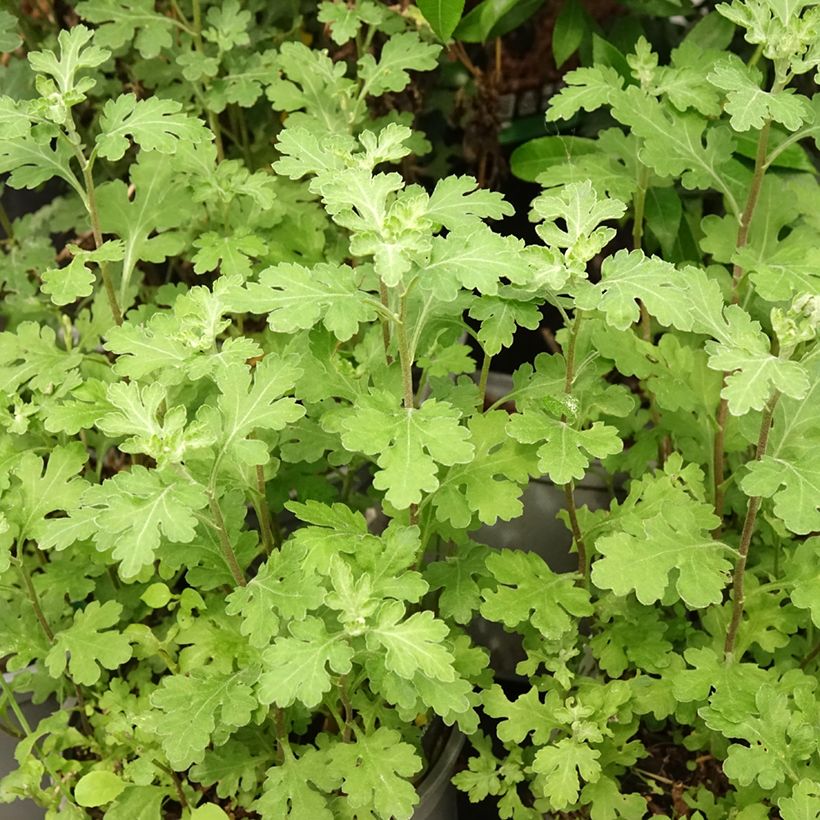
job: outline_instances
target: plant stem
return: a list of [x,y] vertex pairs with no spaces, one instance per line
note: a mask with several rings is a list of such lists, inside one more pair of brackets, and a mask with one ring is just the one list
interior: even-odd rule
[[412,376],[412,362],[410,358],[409,346],[406,329],[406,297],[402,297],[400,311],[400,316],[397,328],[397,336],[402,374],[404,396],[403,400],[404,408],[408,410],[414,409],[415,403]]
[[16,730],[11,726],[0,720],[0,730],[6,734],[16,739],[21,740],[25,738],[25,733]]
[[272,533],[270,510],[267,501],[265,486],[264,470],[263,465],[256,465],[256,478],[257,492],[259,497],[257,501],[254,505],[259,522],[263,545],[267,553],[271,555],[274,545],[274,541]]
[[[745,573],[751,541],[755,526],[757,514],[762,500],[760,496],[754,496],[749,498],[738,550],[739,556],[733,575],[733,606],[731,619],[727,632],[724,647],[724,655],[727,659],[732,655],[745,603]],[[757,462],[765,455],[772,423],[773,415],[780,393],[776,390],[764,409],[754,458]]]
[[633,767],[633,771],[643,776],[664,784],[674,786],[677,782],[671,779],[637,767]]
[[350,742],[353,719],[353,708],[349,696],[347,686],[347,680],[346,676],[341,676],[339,683],[340,698],[344,707],[344,729],[342,735],[342,739],[344,743]]
[[[209,126],[214,135],[218,163],[224,160],[224,149],[218,116],[205,106],[204,92],[201,96],[202,104],[206,111]],[[193,33],[195,49],[201,54],[204,54],[204,47],[201,34],[202,29],[201,8],[200,0],[192,0],[193,18]]]
[[[403,404],[406,411],[412,411],[415,407],[412,373],[412,363],[408,341],[406,322],[407,304],[407,296],[405,292],[400,301],[400,313],[397,328],[397,337],[402,374],[404,395]],[[418,504],[411,504],[409,510],[409,522],[412,527],[418,523]]]
[[[96,202],[96,195],[91,163],[84,158],[82,153],[78,148],[79,154],[78,159],[81,159],[83,177],[86,190],[88,210],[91,222],[92,232],[96,248],[100,248],[103,243],[100,220]],[[116,325],[122,325],[123,317],[111,276],[106,263],[101,260],[98,264],[109,304]],[[124,280],[121,290],[123,290],[127,284]]]
[[[573,480],[563,486],[571,528],[578,556],[578,571],[581,577],[582,586],[588,586],[589,581],[588,577],[587,550],[577,517],[577,508],[574,493],[575,486]],[[571,396],[575,374],[575,365],[577,341],[583,317],[583,313],[577,309],[571,326],[565,361],[566,373],[565,377],[564,392],[566,396]],[[561,419],[562,423],[566,423],[566,416],[562,415]]]
[[645,203],[649,176],[649,169],[640,162],[636,189],[633,198],[633,214],[632,241],[633,249],[640,249],[642,245],[644,226]]
[[[737,250],[745,247],[748,242],[750,225],[754,215],[766,169],[766,158],[771,121],[767,119],[759,133],[753,177],[739,224],[735,245]],[[725,453],[725,429],[728,416],[728,401],[721,397],[716,417],[717,425],[713,449],[714,473],[714,500],[715,514],[722,521],[724,511]],[[739,304],[739,285],[744,276],[744,271],[738,264],[734,264],[732,278],[732,304]],[[773,90],[779,90],[779,84],[775,84]],[[715,532],[720,533],[720,525]]]
[[480,401],[479,405],[482,411],[484,407],[486,391],[492,357],[488,354],[485,353],[483,358],[479,381],[479,385]]
[[568,396],[572,395],[572,390],[575,374],[575,364],[577,341],[583,316],[582,311],[576,311],[572,326],[570,329],[570,334],[565,361],[565,376],[564,393]]
[[[27,595],[35,613],[36,618],[49,644],[54,644],[55,638],[54,634],[43,611],[38,594],[33,584],[30,574],[25,566],[21,553],[21,544],[18,540],[15,546],[14,557],[10,560],[16,565],[24,585]],[[85,712],[85,701],[78,683],[74,683],[74,690],[78,701],[80,720],[84,733],[89,736],[93,734]]]
[[[380,315],[380,320],[382,327],[382,336],[386,362],[389,367],[393,361],[390,351],[390,327],[386,317]],[[387,287],[380,278],[379,287],[380,302],[385,309],[389,312],[389,296]]]
[[254,163],[250,145],[249,133],[245,116],[244,111],[241,107],[237,107],[237,115],[239,122],[239,133],[246,164],[249,170],[254,171]]
[[285,758],[285,751],[289,750],[289,746],[285,729],[284,716],[284,712],[282,708],[274,706],[272,707],[274,728],[277,739],[276,759],[278,764],[283,765]]
[[38,622],[45,636],[50,644],[54,642],[54,634],[45,616],[41,606],[39,598],[28,571],[24,565],[22,558],[19,554],[19,544],[12,562],[17,566],[28,597],[33,609]]
[[[633,200],[632,250],[641,250],[644,228],[644,220],[646,196],[649,177],[649,169],[639,161],[639,168]],[[640,302],[640,321],[643,340],[647,341],[651,340],[651,322],[649,314],[641,300]]]
[[0,203],[0,224],[8,240],[14,240],[14,233],[12,223],[2,203]]
[[[741,217],[735,245],[737,250],[741,249],[747,244],[750,226],[757,204],[766,168],[765,166],[771,122],[767,120],[761,129],[758,139],[753,177]],[[744,272],[740,265],[735,264],[733,268],[732,297],[733,304],[737,304],[739,300],[739,295],[738,291],[740,282],[744,276]]]
[[[633,198],[633,211],[632,244],[633,250],[641,250],[644,233],[646,195],[651,170],[640,162],[636,188]],[[641,337],[647,342],[652,342],[651,317],[642,300],[639,300]],[[660,428],[660,415],[658,411],[654,395],[650,391],[645,390],[649,403],[650,416],[655,427]],[[664,436],[658,446],[658,462],[661,467],[664,463],[671,447],[669,436]]]
[[577,508],[574,496],[575,482],[571,481],[563,486],[571,528],[578,555],[578,571],[581,576],[583,585],[588,587],[588,575],[589,569],[587,563],[587,554],[586,547],[577,516]]
[[338,734],[344,738],[345,735],[348,730],[348,727],[340,713],[332,698],[325,699],[325,704],[337,727]]
[[233,550],[219,503],[212,490],[208,489],[208,494],[210,510],[219,535],[221,551],[235,581],[238,586],[246,586],[247,582]]
[[820,642],[818,642],[800,663],[800,668],[803,669],[807,668],[812,661],[820,655]]
[[[717,429],[714,440],[713,446],[714,506],[715,514],[720,521],[713,535],[718,538],[721,533],[725,502],[725,456],[724,452],[725,444],[725,431],[728,415],[728,401],[721,397],[716,416]],[[724,373],[724,386],[726,377]]]
[[184,792],[181,781],[176,772],[173,771],[170,767],[166,766],[158,761],[154,760],[153,762],[155,766],[170,777],[174,785],[178,798],[179,802],[184,809],[189,809],[189,804]]

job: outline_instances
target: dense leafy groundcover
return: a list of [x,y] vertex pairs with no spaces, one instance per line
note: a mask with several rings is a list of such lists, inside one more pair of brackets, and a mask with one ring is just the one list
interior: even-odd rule
[[[438,725],[456,727],[470,738],[471,756],[454,781],[474,802],[493,795],[504,819],[566,813],[601,820],[663,812],[706,818],[805,820],[820,815],[820,702],[817,697],[820,613],[819,202],[809,149],[819,132],[817,104],[801,93],[820,62],[820,7],[805,0],[734,0],[703,17],[663,60],[642,36],[624,56],[613,45],[570,74],[546,114],[550,122],[597,110],[605,125],[594,138],[549,138],[521,149],[543,188],[529,213],[541,242],[530,246],[490,227],[514,209],[468,176],[446,176],[424,189],[398,171],[430,146],[397,101],[415,73],[435,69],[464,4],[327,2],[303,18],[297,3],[82,0],[68,29],[0,13],[4,59],[0,74],[0,170],[13,190],[52,185],[53,202],[4,225],[0,349],[0,655],[6,656],[0,728],[18,736],[18,769],[0,781],[0,802],[31,796],[54,818],[410,818]],[[563,487],[579,571],[556,575],[536,554],[483,547],[469,533],[520,516],[523,487],[540,475]],[[512,392],[491,405],[483,398],[492,362],[520,328],[537,328],[545,304],[566,318],[554,349],[515,371]],[[523,638],[527,689],[517,697],[494,682],[487,654],[466,631],[477,613]],[[576,507],[573,487],[596,465],[625,488],[606,511]],[[14,697],[25,693],[63,705],[37,726],[29,726]],[[691,781],[673,782],[653,763],[658,747],[691,768]]]

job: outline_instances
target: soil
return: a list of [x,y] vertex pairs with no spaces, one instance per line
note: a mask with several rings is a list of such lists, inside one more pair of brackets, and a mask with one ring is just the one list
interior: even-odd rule
[[[688,793],[694,795],[700,787],[704,787],[717,797],[726,794],[730,788],[719,761],[710,754],[691,752],[668,736],[656,734],[644,730],[636,736],[645,746],[648,755],[621,779],[622,793],[640,794],[645,799],[649,816],[662,815],[675,818],[690,817],[694,811],[683,797]],[[497,798],[489,798],[479,803],[470,803],[466,795],[459,793],[459,817],[475,820],[499,820]],[[568,820],[587,816],[578,812],[557,812],[552,815],[555,819]],[[465,768],[469,752],[468,746],[458,768]],[[521,694],[516,686],[515,695]]]
[[703,786],[717,797],[726,794],[730,787],[719,760],[710,754],[691,752],[669,738],[644,732],[640,737],[649,755],[622,780],[624,792],[633,792],[642,794],[647,802],[648,810],[654,815],[663,814],[673,817],[689,817],[693,811],[684,799],[684,793],[693,792]]

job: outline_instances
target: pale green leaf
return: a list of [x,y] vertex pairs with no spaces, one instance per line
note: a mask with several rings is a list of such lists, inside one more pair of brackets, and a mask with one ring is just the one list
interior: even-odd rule
[[356,408],[345,414],[340,420],[342,440],[347,448],[378,456],[377,463],[380,468],[375,474],[374,487],[386,491],[386,499],[395,507],[403,509],[421,501],[423,491],[432,492],[439,487],[438,465],[450,466],[471,461],[474,451],[467,428],[459,425],[459,412],[445,402],[428,400],[418,409],[408,409],[396,406],[397,402],[389,394],[376,394],[362,399]]
[[294,621],[289,625],[290,636],[277,638],[273,645],[264,652],[265,670],[261,676],[258,695],[261,702],[287,707],[297,700],[309,708],[315,707],[331,687],[331,670],[338,674],[345,674],[350,671],[353,651],[342,634],[330,634],[322,621],[309,615],[303,621]]
[[375,811],[377,817],[408,820],[419,797],[410,779],[422,768],[422,761],[413,747],[402,740],[399,731],[381,726],[371,734],[363,734],[353,744],[337,744],[332,751],[333,767],[343,775],[342,789],[351,808],[358,813]]
[[575,628],[575,619],[592,613],[588,592],[576,586],[572,574],[554,574],[538,554],[524,551],[503,550],[489,556],[485,565],[490,574],[498,582],[495,590],[489,588],[482,591],[483,601],[480,608],[481,615],[491,621],[498,621],[512,629],[528,621],[549,640],[556,640]]
[[84,609],[75,613],[73,624],[66,629],[56,633],[53,645],[45,659],[46,666],[51,677],[60,677],[66,669],[72,680],[79,684],[87,686],[95,684],[101,677],[101,668],[113,670],[133,657],[128,638],[117,630],[110,629],[119,623],[122,605],[114,601],[108,601],[103,604],[93,600]]
[[448,626],[429,611],[417,612],[405,619],[405,606],[397,600],[384,605],[379,612],[376,624],[367,631],[367,646],[377,652],[380,646],[385,653],[384,661],[387,668],[402,677],[412,679],[418,671],[427,677],[446,682],[454,681],[453,657],[443,643],[449,632]]
[[216,727],[238,728],[248,724],[258,704],[252,688],[259,671],[251,668],[229,673],[222,673],[209,668],[195,670],[187,675],[178,674],[167,676],[151,695],[151,703],[157,711],[156,730],[162,739],[162,747],[172,767],[181,771],[202,760]]
[[97,152],[108,160],[119,160],[129,147],[129,137],[145,151],[156,151],[163,154],[173,154],[182,140],[192,143],[198,143],[211,139],[212,135],[200,120],[181,113],[182,106],[179,102],[155,97],[138,100],[134,94],[124,94],[106,102],[103,107],[100,122],[100,132],[96,140]]
[[598,761],[601,753],[587,745],[572,738],[565,738],[552,745],[543,747],[536,753],[532,766],[537,775],[536,784],[552,809],[559,810],[567,808],[576,803],[581,786],[580,778],[589,781],[596,779],[602,769]]
[[406,32],[391,37],[382,48],[378,61],[371,54],[365,54],[359,61],[359,78],[364,81],[363,89],[368,95],[379,96],[389,91],[396,92],[402,91],[410,81],[409,71],[420,71],[431,70],[436,67],[438,54],[441,50],[441,46],[422,42],[417,32]]
[[74,799],[80,806],[91,807],[104,805],[116,799],[126,787],[126,783],[115,773],[102,770],[95,770],[81,777],[74,788]]

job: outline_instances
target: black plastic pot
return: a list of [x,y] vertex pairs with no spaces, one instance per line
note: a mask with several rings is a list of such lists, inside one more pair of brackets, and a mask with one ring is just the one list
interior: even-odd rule
[[[44,816],[44,810],[28,799],[8,804],[0,804],[0,820],[41,820]],[[56,707],[54,702],[47,702],[40,704],[33,704],[28,696],[18,695],[16,699],[19,707],[31,728],[36,727],[40,721],[52,714]],[[18,764],[14,756],[14,752],[18,741],[4,732],[0,732],[0,779],[18,768]],[[17,721],[10,707],[7,711],[7,717],[11,725],[17,728]],[[4,672],[4,677],[9,684],[18,673],[12,672]]]
[[456,762],[465,742],[463,734],[458,729],[453,728],[440,754],[417,788],[421,800],[413,813],[413,820],[454,820],[457,816],[457,791],[450,781],[453,775]]

